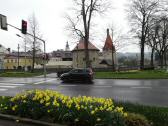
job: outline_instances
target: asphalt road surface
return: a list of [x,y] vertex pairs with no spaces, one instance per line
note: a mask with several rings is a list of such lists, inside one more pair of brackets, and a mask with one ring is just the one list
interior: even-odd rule
[[23,91],[35,89],[49,89],[53,90],[58,91],[66,95],[75,96],[83,95],[90,96],[103,97],[108,98],[112,98],[116,100],[128,101],[136,103],[141,103],[149,105],[168,106],[168,80],[161,79],[159,80],[129,80],[125,79],[121,80],[117,79],[94,79],[93,84],[81,83],[63,83],[62,81],[55,77],[55,74],[51,74],[46,78],[41,77],[25,78],[0,78],[0,95],[3,96],[13,96],[18,93]]

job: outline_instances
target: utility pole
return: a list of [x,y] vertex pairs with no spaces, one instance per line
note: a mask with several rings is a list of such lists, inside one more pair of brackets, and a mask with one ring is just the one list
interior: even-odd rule
[[24,42],[25,46],[24,48],[25,54],[25,55],[24,59],[25,57],[24,61],[25,59],[24,69],[25,73],[27,71],[26,58],[27,60],[26,55],[27,57],[26,48],[26,39],[18,34],[15,35],[23,39],[25,43]]
[[77,69],[78,67],[78,61],[79,63],[78,58],[78,52],[79,54],[78,50],[79,52],[78,47],[78,43],[77,45]]
[[19,68],[19,51],[20,47],[18,43],[18,70]]
[[24,67],[25,65],[24,69],[26,73],[27,70],[26,59],[27,59],[26,56],[27,56],[26,49],[26,39],[24,40],[25,42],[25,64]]

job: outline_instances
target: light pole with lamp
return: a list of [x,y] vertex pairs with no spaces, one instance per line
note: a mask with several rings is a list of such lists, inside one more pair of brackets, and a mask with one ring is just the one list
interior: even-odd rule
[[19,58],[20,54],[19,56],[19,50],[20,48],[19,43],[17,49],[18,47],[18,71],[19,69]]
[[24,67],[25,65],[24,69],[25,73],[27,71],[26,58],[26,42],[25,38],[21,36],[18,34],[16,34],[17,36],[23,38],[25,42],[25,51],[24,49],[25,53],[25,58],[24,56],[25,60],[25,64]]

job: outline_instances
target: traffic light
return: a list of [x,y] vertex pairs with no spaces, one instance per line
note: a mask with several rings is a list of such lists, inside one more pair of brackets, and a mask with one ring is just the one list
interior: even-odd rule
[[0,14],[0,28],[4,30],[8,30],[7,25],[7,17],[3,15]]
[[27,34],[27,21],[22,20],[22,26],[21,31],[23,34]]

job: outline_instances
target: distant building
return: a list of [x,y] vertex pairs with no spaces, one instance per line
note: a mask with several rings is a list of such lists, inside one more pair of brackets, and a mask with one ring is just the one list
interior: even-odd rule
[[0,44],[0,69],[4,69],[4,59],[6,54],[9,54],[10,50],[10,48],[6,49],[5,47]]
[[14,52],[7,54],[4,59],[4,69],[20,69],[24,70],[25,66],[28,70],[31,69],[32,63],[32,56],[29,54],[24,52],[20,52],[19,54],[19,58],[18,56],[18,52]]
[[109,33],[109,29],[107,29],[107,35],[103,49],[100,59],[101,59],[100,65],[101,63],[101,67],[112,67],[113,65],[116,66],[117,65],[116,52],[115,45],[114,47],[112,39]]
[[72,68],[72,54],[69,48],[69,45],[67,41],[66,47],[64,52],[64,50],[60,50],[54,51],[50,53],[50,58],[48,59],[50,59],[47,64],[46,63],[47,68]]
[[[81,39],[74,49],[72,50],[73,58],[73,68],[79,68],[86,67],[85,58],[85,50],[84,43],[84,39]],[[89,59],[89,60],[91,64],[91,67],[96,68],[99,64],[99,49],[94,46],[91,42],[88,42]]]

